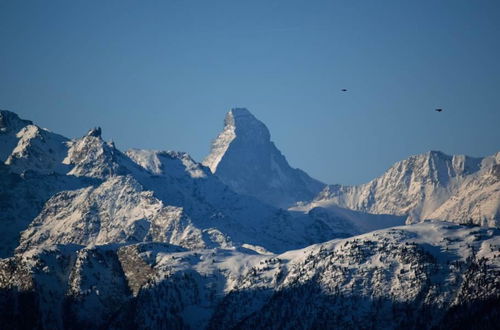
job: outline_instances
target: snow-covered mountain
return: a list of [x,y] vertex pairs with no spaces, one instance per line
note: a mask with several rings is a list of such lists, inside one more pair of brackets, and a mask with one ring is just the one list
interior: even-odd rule
[[500,320],[500,235],[499,230],[441,222],[427,222],[419,224],[388,229],[346,239],[335,240],[282,254],[257,254],[247,250],[218,248],[190,250],[163,243],[143,243],[124,245],[89,246],[61,245],[34,249],[0,261],[0,323],[12,329],[19,325],[30,328],[189,329],[267,329],[358,328],[367,325],[374,329],[430,328],[495,328]]
[[[493,329],[500,321],[500,229],[469,225],[473,222],[490,226],[498,226],[500,154],[480,159],[432,152],[398,163],[383,176],[359,187],[326,186],[290,166],[271,141],[268,129],[245,109],[232,109],[227,116],[225,126],[204,166],[182,152],[131,149],[124,153],[102,139],[100,127],[92,129],[81,138],[67,139],[5,110],[0,113],[0,259],[0,329],[42,328],[55,329],[106,328],[112,329],[357,328],[368,324],[373,328],[455,328],[471,325]],[[398,227],[408,218],[410,223],[428,218],[451,222],[429,221]],[[291,209],[278,208],[300,202]],[[319,197],[308,203],[322,189]]]
[[[62,191],[49,199],[40,213],[21,236],[19,250],[27,250],[35,246],[72,243],[81,245],[119,243],[131,243],[143,241],[162,241],[190,248],[202,248],[216,246],[227,247],[246,244],[276,251],[297,246],[306,246],[308,241],[293,229],[292,217],[252,198],[237,195],[224,185],[206,169],[196,164],[186,154],[137,151],[130,151],[131,158],[117,150],[113,145],[102,140],[98,130],[91,130],[86,136],[71,142],[65,162],[72,167],[67,175],[76,177],[96,179],[95,184],[75,190]],[[140,166],[147,156],[156,158],[163,172],[149,172],[150,168]],[[283,239],[282,235],[287,235],[288,242]]]
[[70,169],[62,162],[68,150],[68,139],[34,125],[32,121],[20,119],[14,112],[4,110],[0,112],[0,154],[2,158],[0,165],[0,223],[1,227],[0,234],[0,257],[10,256],[19,243],[19,235],[41,211],[46,201],[55,194],[63,190],[76,189],[90,184],[88,178],[79,178],[63,175]]
[[57,244],[101,245],[115,243],[135,243],[143,241],[159,241],[178,245],[189,249],[219,247],[244,247],[258,251],[281,252],[338,237],[345,237],[367,231],[343,215],[321,216],[318,212],[300,213],[277,209],[250,196],[236,194],[207,168],[196,162],[185,153],[164,151],[130,150],[126,153],[119,151],[112,142],[102,140],[100,127],[93,129],[81,138],[70,140],[41,128],[28,121],[23,121],[11,113],[7,118],[17,118],[15,127],[6,126],[17,139],[17,146],[13,147],[0,172],[5,181],[0,190],[4,205],[0,217],[4,229],[0,235],[4,243],[0,252],[2,257],[11,255],[16,247],[20,251]]
[[297,202],[312,199],[325,185],[317,180],[313,179],[300,169],[295,169],[290,166],[285,158],[270,139],[270,133],[266,126],[252,115],[246,108],[236,108],[229,111],[225,119],[224,128],[213,143],[211,152],[205,159],[203,163],[226,184],[239,193],[253,196],[266,203],[280,207],[286,208]]
[[[441,152],[433,151],[420,155],[413,156],[397,163],[381,176],[366,184],[357,186],[325,185],[311,178],[301,170],[291,168],[284,157],[270,140],[269,130],[246,109],[232,109],[226,116],[224,129],[213,143],[212,150],[204,162],[222,181],[239,193],[254,196],[267,203],[281,207],[288,207],[295,211],[308,211],[320,207],[336,215],[349,213],[346,209],[372,214],[390,215],[386,218],[380,217],[378,222],[393,221],[395,216],[407,217],[407,223],[413,223],[428,219],[442,219],[463,223],[474,223],[500,227],[500,152],[490,157],[476,158],[460,155],[449,156]],[[313,198],[314,191],[322,188],[324,189]],[[359,214],[357,219],[365,217],[365,214]]]
[[335,206],[376,214],[408,215],[408,223],[418,222],[427,219],[440,219],[463,223],[469,223],[484,224],[492,226],[500,226],[500,152],[486,158],[476,158],[460,155],[449,156],[441,152],[432,151],[424,154],[413,156],[397,163],[381,176],[366,184],[355,186],[329,185],[310,203],[305,203],[294,209],[307,210],[317,207],[327,208]]

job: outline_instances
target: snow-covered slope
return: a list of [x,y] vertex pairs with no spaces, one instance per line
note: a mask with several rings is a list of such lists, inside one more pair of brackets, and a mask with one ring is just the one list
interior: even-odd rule
[[461,155],[449,156],[440,152],[432,151],[425,154],[413,156],[407,159],[397,163],[381,176],[366,184],[358,186],[329,185],[310,203],[300,205],[298,209],[307,210],[317,207],[327,207],[334,205],[359,211],[377,214],[408,215],[408,222],[412,223],[431,218],[449,220],[464,223],[472,222],[479,224],[485,223],[496,226],[500,225],[500,216],[498,212],[500,202],[498,166],[500,162],[500,153],[484,158],[473,158]]
[[5,162],[9,167],[12,172],[21,173],[28,171],[32,171],[43,174],[59,173],[64,174],[68,171],[68,166],[63,164],[63,160],[66,156],[68,151],[68,139],[62,136],[40,128],[35,125],[27,125],[18,132],[16,136],[19,140],[16,146]]
[[498,230],[439,222],[427,222],[421,224],[392,228],[346,239],[336,240],[281,254],[257,254],[245,249],[206,249],[190,251],[174,245],[151,243],[87,247],[68,245],[38,248],[0,262],[0,323],[8,327],[22,321],[27,327],[64,328],[128,328],[151,329],[178,328],[207,329],[359,328],[369,324],[370,328],[394,329],[399,328],[494,328],[500,320],[498,309],[500,301],[500,236]]
[[8,166],[0,164],[0,243],[0,258],[10,256],[19,244],[20,235],[21,231],[25,230],[43,208],[46,201],[58,192],[75,189],[91,185],[93,181],[86,178],[78,178],[58,174],[44,175],[33,172],[19,174],[11,172]]
[[0,152],[3,162],[0,166],[0,223],[1,227],[0,234],[0,257],[10,256],[19,243],[20,232],[26,228],[42,209],[45,202],[56,193],[63,190],[79,188],[91,184],[89,180],[76,178],[64,175],[70,168],[62,162],[68,150],[68,139],[34,125],[31,121],[19,119],[17,115],[8,111],[0,111]]
[[270,133],[266,126],[252,115],[247,109],[236,108],[229,111],[226,116],[224,128],[213,143],[211,152],[206,158],[203,163],[225,183],[236,192],[256,197],[262,201],[276,206],[285,208],[299,201],[310,200],[323,188],[324,184],[310,177],[304,172],[299,169],[291,168],[285,158],[270,139]]
[[18,115],[10,111],[4,110],[0,110],[0,161],[4,162],[12,152],[12,150],[17,146],[18,140],[17,133],[24,127],[33,123],[28,120],[19,119]]
[[167,175],[172,177],[181,178],[185,176],[189,176],[192,178],[205,178],[210,175],[210,171],[206,168],[192,159],[187,153],[170,151],[141,150],[137,149],[130,149],[125,154],[142,167],[153,174],[158,175]]
[[494,165],[485,167],[483,171],[465,180],[458,190],[443,204],[429,215],[427,218],[445,220],[450,221],[457,220],[462,223],[474,223],[486,226],[500,226],[500,152],[493,156],[496,160]]
[[210,328],[284,328],[359,328],[367,325],[371,328],[381,329],[410,328],[428,329],[432,328],[477,327],[493,328],[499,317],[500,287],[499,277],[500,273],[500,243],[498,230],[473,227],[464,227],[443,223],[427,223],[379,231],[345,240],[331,242],[277,256],[278,262],[263,264],[245,277],[233,292],[226,296],[211,321]]

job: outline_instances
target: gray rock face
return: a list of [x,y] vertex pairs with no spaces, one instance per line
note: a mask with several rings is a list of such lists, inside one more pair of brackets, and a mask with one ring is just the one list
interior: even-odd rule
[[226,117],[224,129],[213,143],[212,150],[203,163],[226,184],[239,193],[253,196],[269,204],[285,208],[299,201],[310,200],[323,188],[324,184],[310,177],[304,172],[299,169],[291,168],[286,159],[270,139],[270,133],[266,126],[245,109],[237,108],[230,110]]

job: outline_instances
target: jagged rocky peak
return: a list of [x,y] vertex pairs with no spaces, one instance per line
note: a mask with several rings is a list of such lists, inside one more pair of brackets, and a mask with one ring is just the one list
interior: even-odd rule
[[88,131],[86,135],[81,138],[72,141],[66,157],[62,163],[69,165],[74,165],[73,169],[68,174],[79,176],[85,176],[97,178],[104,178],[111,175],[119,175],[129,173],[123,163],[133,163],[115,147],[113,142],[104,142],[101,136],[101,129],[98,127]]
[[270,134],[267,127],[245,108],[232,108],[227,114],[224,121],[224,128],[213,143],[211,152],[206,158],[203,163],[206,166],[210,168],[213,173],[217,172],[217,168],[232,142],[237,138],[240,143],[261,144],[270,143]]
[[224,128],[213,143],[211,152],[206,158],[203,163],[226,184],[237,192],[255,197],[267,203],[280,207],[288,207],[299,201],[309,200],[324,187],[323,183],[313,179],[301,170],[290,167],[286,159],[271,140],[268,128],[245,108],[233,108],[225,117]]
[[94,128],[89,130],[87,134],[86,135],[86,136],[99,137],[100,139],[102,131],[100,127],[96,127]]
[[210,168],[213,173],[216,173],[219,165],[231,145],[237,138],[239,142],[256,142],[254,143],[270,142],[270,133],[266,126],[256,118],[245,108],[232,108],[226,115],[224,122],[224,127],[222,131],[213,142],[211,153],[207,156],[203,162],[204,165]]
[[6,133],[10,132],[17,133],[19,130],[28,125],[32,125],[33,123],[32,121],[21,119],[16,113],[6,110],[0,110],[0,133]]
[[234,108],[229,111],[226,117],[225,125],[232,125],[234,128],[237,137],[244,138],[248,138],[255,142],[261,141],[262,142],[270,142],[270,134],[268,128],[252,114],[245,108]]

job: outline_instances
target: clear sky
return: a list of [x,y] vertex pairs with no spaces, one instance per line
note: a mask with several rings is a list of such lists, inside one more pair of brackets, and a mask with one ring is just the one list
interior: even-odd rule
[[[15,111],[22,117],[69,137],[78,137],[94,126],[102,126],[104,138],[114,140],[118,148],[124,150],[130,147],[187,151],[200,162],[209,151],[211,142],[222,128],[224,115],[232,107],[246,107],[269,127],[273,140],[292,165],[327,183],[355,184],[365,182],[382,173],[395,162],[411,155],[432,150],[478,156],[491,154],[500,150],[500,1],[466,0],[434,1],[292,1],[124,1],[28,1],[0,0],[0,108]],[[444,108],[438,114],[434,108]]]

